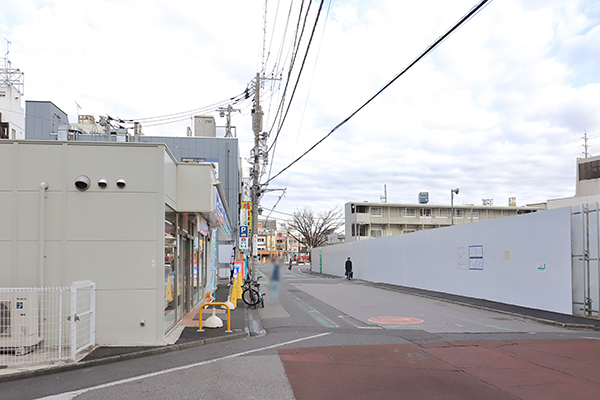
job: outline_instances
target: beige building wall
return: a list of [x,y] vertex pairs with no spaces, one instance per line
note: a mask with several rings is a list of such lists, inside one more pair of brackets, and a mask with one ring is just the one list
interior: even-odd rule
[[[97,294],[96,335],[98,345],[164,345],[164,267],[165,203],[179,212],[177,199],[181,199],[184,210],[212,214],[213,178],[207,165],[178,165],[164,144],[87,142],[31,141],[0,141],[0,286],[66,286],[75,281],[89,279],[96,283]],[[86,174],[91,184],[88,190],[80,191],[75,185],[76,177]],[[44,258],[38,257],[39,233],[43,234]],[[40,233],[40,202],[44,208],[44,230]],[[104,190],[97,183],[102,177],[109,182]],[[44,181],[48,186],[40,198],[40,185]],[[124,189],[116,186],[117,179],[125,179]]]

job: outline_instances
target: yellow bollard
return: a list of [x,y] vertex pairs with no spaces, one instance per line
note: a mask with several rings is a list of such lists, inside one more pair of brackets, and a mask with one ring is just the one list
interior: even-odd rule
[[224,305],[227,309],[227,328],[226,332],[230,333],[232,332],[230,328],[230,309],[229,307],[226,303],[222,302],[213,302],[209,303],[204,303],[200,306],[199,311],[199,331],[203,331],[202,326],[202,309],[206,306]]

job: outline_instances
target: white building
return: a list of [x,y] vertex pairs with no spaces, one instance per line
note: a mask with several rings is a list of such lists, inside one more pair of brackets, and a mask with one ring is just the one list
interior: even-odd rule
[[22,98],[24,90],[23,73],[12,65],[8,58],[3,58],[0,68],[0,139],[25,139],[25,111],[22,105]]
[[96,283],[96,339],[98,345],[165,345],[165,336],[188,311],[209,294],[204,289],[209,285],[216,269],[217,240],[232,240],[232,234],[224,193],[210,164],[179,164],[163,143],[120,143],[63,141],[1,140],[0,145],[0,221],[0,287],[66,286],[75,281],[89,279]]
[[506,207],[492,206],[460,205],[454,205],[454,217],[452,218],[451,205],[414,204],[404,203],[388,203],[350,202],[345,204],[345,242],[397,235],[447,226],[505,217],[519,214],[523,214],[545,209],[544,207],[522,207],[510,206]]
[[570,206],[576,206],[584,204],[594,204],[600,201],[600,156],[585,158],[577,158],[576,163],[576,192],[574,197],[551,199],[547,201],[547,208],[552,209]]

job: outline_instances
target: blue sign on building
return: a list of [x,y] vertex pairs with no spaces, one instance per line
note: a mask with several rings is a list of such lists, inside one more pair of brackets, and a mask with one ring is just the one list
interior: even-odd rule
[[240,227],[239,225],[239,237],[242,238],[247,238],[248,236],[248,226],[241,225]]

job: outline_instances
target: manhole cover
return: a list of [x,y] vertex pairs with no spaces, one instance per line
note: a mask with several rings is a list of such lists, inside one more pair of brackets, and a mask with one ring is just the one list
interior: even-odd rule
[[415,318],[408,317],[392,316],[384,316],[382,317],[374,317],[369,319],[370,322],[381,324],[415,324],[423,322],[423,320]]

